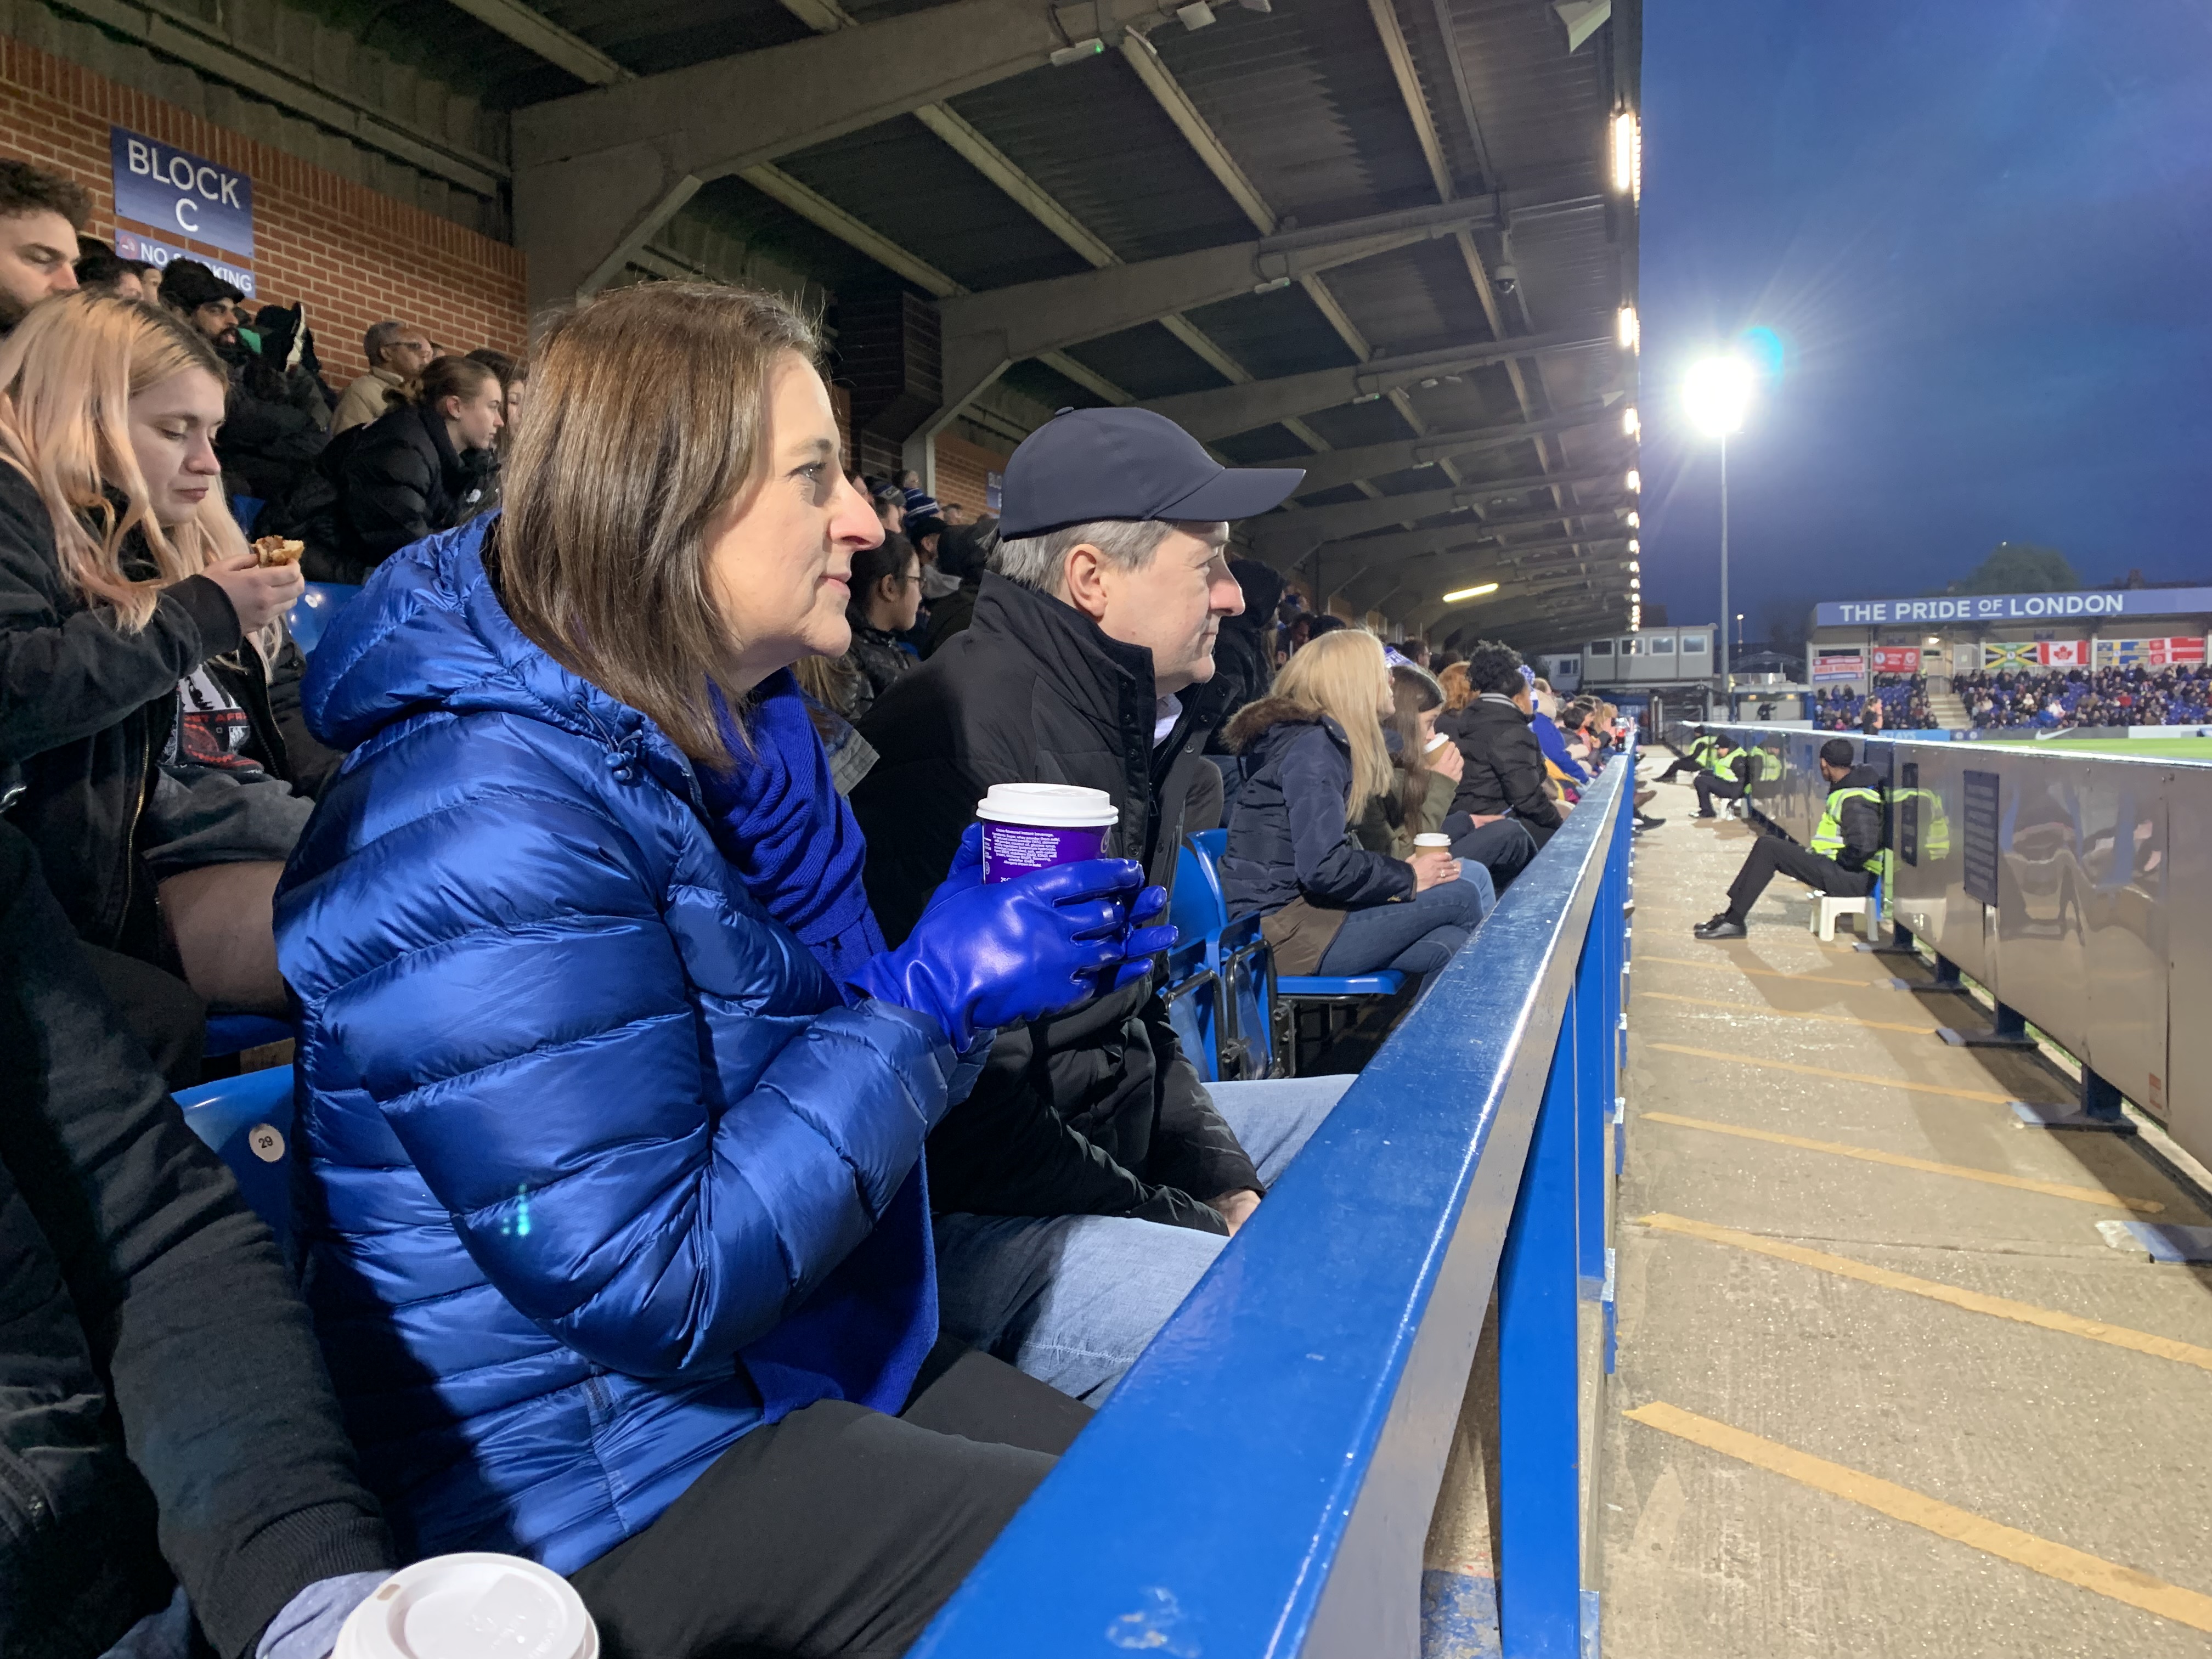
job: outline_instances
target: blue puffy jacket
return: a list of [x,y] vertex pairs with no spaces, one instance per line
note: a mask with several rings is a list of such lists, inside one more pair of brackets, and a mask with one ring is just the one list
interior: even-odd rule
[[305,688],[310,724],[354,750],[293,856],[276,906],[280,961],[303,1011],[298,1202],[311,1307],[367,1473],[408,1551],[510,1550],[570,1571],[644,1528],[747,1430],[811,1400],[836,1395],[896,1409],[935,1328],[933,1276],[917,1160],[927,1127],[945,1110],[953,1055],[933,1022],[872,1001],[847,1009],[806,947],[752,902],[710,835],[694,769],[647,718],[566,671],[518,632],[483,575],[481,520],[395,554],[322,639]]

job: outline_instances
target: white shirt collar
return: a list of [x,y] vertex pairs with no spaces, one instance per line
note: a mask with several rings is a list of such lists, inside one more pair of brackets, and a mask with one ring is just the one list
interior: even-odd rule
[[1155,746],[1165,742],[1171,734],[1182,713],[1182,706],[1178,696],[1174,694],[1170,694],[1158,699],[1156,704],[1153,742]]

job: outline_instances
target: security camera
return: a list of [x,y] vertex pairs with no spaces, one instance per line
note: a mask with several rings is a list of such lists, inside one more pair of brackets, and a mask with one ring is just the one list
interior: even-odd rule
[[1517,270],[1513,264],[1508,263],[1500,264],[1494,269],[1492,275],[1495,291],[1501,295],[1511,295],[1516,292],[1517,286]]

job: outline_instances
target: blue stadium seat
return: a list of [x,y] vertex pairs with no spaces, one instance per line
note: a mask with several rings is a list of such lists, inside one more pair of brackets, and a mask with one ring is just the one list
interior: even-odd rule
[[252,535],[254,525],[266,505],[263,499],[236,494],[228,497],[228,505],[235,520],[246,534]]
[[[1256,918],[1231,924],[1217,866],[1225,848],[1226,831],[1216,830],[1189,837],[1183,860],[1179,860],[1174,905],[1188,905],[1190,912],[1217,919],[1209,930],[1217,941],[1213,965],[1226,988],[1231,1037],[1249,1046],[1265,1031],[1272,1060],[1279,1060],[1286,1070],[1295,1072],[1293,1043],[1274,1042],[1273,1021],[1279,1012],[1285,1017],[1287,1031],[1295,1033],[1298,1003],[1344,1006],[1394,995],[1404,988],[1404,976],[1389,969],[1354,976],[1281,976],[1273,972],[1272,953],[1260,937]],[[1249,970],[1241,970],[1219,946],[1229,929],[1241,926],[1249,932],[1238,944],[1254,957],[1267,956],[1264,988],[1244,983],[1251,974],[1261,971],[1255,961]],[[1245,1075],[1271,1075],[1276,1066],[1270,1062],[1262,1069]],[[1255,1018],[1248,1027],[1248,1009]]]
[[283,1021],[257,1014],[213,1015],[208,1021],[204,1052],[206,1058],[219,1058],[235,1054],[249,1048],[293,1039],[296,1034],[292,1025]]
[[333,616],[362,591],[356,586],[311,582],[288,614],[287,622],[291,635],[303,653],[312,653]]
[[262,1070],[179,1092],[175,1097],[188,1127],[229,1166],[248,1205],[283,1242],[289,1230],[289,1202],[287,1151],[295,1118],[295,1067],[285,1066]]
[[1210,940],[1197,939],[1179,944],[1169,957],[1167,987],[1163,993],[1170,1020],[1182,1048],[1204,1080],[1211,1083],[1222,1079],[1222,1000],[1220,978],[1209,964]]

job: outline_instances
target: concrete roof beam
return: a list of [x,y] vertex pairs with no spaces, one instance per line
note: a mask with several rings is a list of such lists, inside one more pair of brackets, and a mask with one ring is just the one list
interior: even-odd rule
[[1299,494],[1312,493],[1413,467],[1431,465],[1444,459],[1525,442],[1535,436],[1592,424],[1606,417],[1607,405],[1599,404],[1546,419],[1426,436],[1333,452],[1311,462]]

